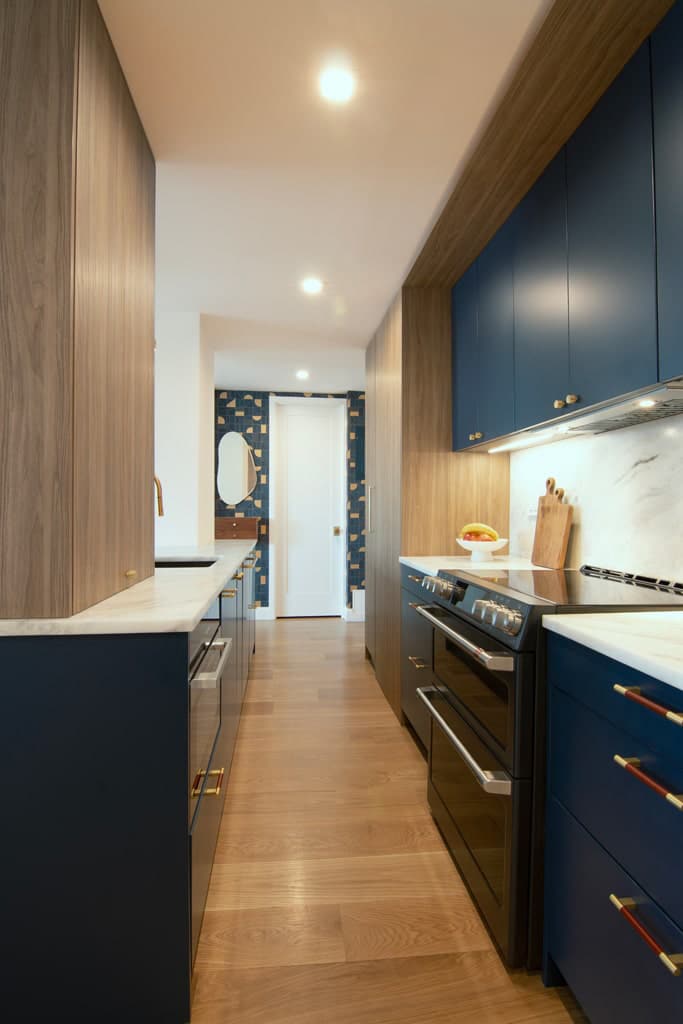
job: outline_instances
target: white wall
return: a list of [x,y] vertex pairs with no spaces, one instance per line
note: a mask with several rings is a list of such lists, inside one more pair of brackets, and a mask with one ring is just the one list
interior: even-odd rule
[[683,545],[681,541],[681,524],[683,520],[683,417],[679,416],[590,437],[573,439],[512,453],[510,457],[511,493],[511,554],[528,556],[531,552],[536,521],[527,514],[544,491],[546,478],[551,475],[566,491],[568,500],[574,507],[574,518],[567,560],[567,567],[577,568],[586,563],[683,580]]
[[165,516],[156,519],[156,547],[195,545],[209,542],[213,535],[213,354],[201,341],[200,316],[195,313],[158,313],[155,325],[156,348],[155,373],[155,468],[164,488]]

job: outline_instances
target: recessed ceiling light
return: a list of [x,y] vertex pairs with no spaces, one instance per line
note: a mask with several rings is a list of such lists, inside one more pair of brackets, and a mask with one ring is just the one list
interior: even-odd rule
[[644,408],[651,408],[655,406],[656,402],[652,399],[645,398],[638,402],[639,407]]
[[301,289],[307,294],[312,295],[316,295],[321,293],[323,289],[323,284],[322,280],[316,277],[306,277],[301,282]]
[[322,70],[319,76],[319,87],[322,97],[330,102],[341,104],[348,102],[354,94],[355,88],[355,79],[351,71],[346,68],[336,65],[330,65]]
[[297,371],[295,375],[297,379],[302,380],[307,380],[309,377],[309,370],[301,369]]

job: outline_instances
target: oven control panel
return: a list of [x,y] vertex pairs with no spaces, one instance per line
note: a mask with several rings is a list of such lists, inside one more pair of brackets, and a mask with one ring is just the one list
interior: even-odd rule
[[491,589],[454,577],[449,578],[425,575],[422,581],[422,588],[429,593],[441,604],[455,608],[491,628],[493,632],[497,632],[512,637],[518,636],[523,629],[526,617],[524,605],[509,597],[491,593]]
[[518,634],[522,627],[524,619],[520,610],[511,606],[490,599],[483,598],[473,601],[472,614],[481,621],[486,624],[497,628],[507,635],[513,636]]

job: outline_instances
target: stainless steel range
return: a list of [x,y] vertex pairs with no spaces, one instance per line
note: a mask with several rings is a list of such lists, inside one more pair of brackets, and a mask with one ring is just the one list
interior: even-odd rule
[[579,570],[517,570],[446,572],[421,578],[422,601],[410,602],[414,612],[433,627],[432,668],[433,685],[418,687],[416,693],[431,715],[428,794],[432,812],[454,859],[508,965],[539,967],[542,936],[543,828],[545,793],[545,672],[542,618],[546,614],[683,608],[683,584],[586,566]]

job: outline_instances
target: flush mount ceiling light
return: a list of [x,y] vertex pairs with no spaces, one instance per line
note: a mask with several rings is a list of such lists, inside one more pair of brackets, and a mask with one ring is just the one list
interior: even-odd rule
[[300,286],[304,293],[310,295],[317,295],[321,293],[323,289],[323,283],[321,279],[311,276],[312,277],[307,277],[302,280]]
[[654,399],[645,398],[638,402],[639,407],[644,408],[650,408],[655,407],[656,403]]
[[297,379],[302,380],[307,380],[309,377],[309,370],[301,369],[297,371],[295,375]]
[[341,104],[347,103],[353,96],[355,89],[355,77],[349,69],[339,65],[331,65],[324,68],[321,72],[318,80],[320,92],[323,98],[332,103]]

